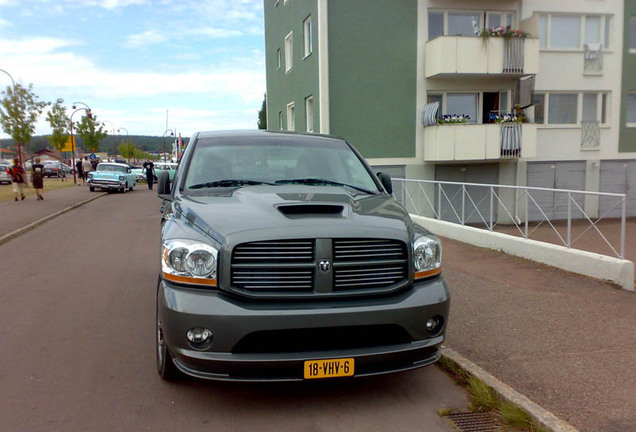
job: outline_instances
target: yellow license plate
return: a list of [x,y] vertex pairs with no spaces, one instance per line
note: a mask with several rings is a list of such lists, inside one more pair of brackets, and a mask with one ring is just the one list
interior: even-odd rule
[[312,360],[304,362],[304,379],[310,379],[339,377],[354,376],[354,358],[342,358],[340,359]]

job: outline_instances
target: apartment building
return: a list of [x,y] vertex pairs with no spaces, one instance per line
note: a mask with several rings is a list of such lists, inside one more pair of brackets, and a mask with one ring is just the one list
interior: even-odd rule
[[[636,215],[636,3],[618,0],[264,0],[268,128],[340,135],[353,143],[374,166],[402,178],[513,185],[628,193],[628,215]],[[579,203],[590,215],[620,214],[614,203],[591,197]]]

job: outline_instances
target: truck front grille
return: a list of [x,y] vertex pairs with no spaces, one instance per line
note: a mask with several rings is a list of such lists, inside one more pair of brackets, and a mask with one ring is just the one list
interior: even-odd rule
[[252,296],[292,296],[297,295],[308,296],[350,295],[387,292],[408,281],[408,252],[405,242],[391,239],[301,239],[296,240],[251,242],[237,245],[232,252],[231,277],[231,289]]

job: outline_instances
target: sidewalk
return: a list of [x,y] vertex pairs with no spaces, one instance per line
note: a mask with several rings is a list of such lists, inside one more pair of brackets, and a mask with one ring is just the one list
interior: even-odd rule
[[[582,432],[636,432],[636,294],[615,288],[610,284],[573,274],[493,251],[476,247],[444,238],[444,276],[448,283],[452,299],[451,314],[446,345]],[[71,187],[47,192],[43,202],[33,198],[18,202],[0,202],[0,239],[15,230],[101,195],[89,192],[87,187]],[[636,245],[636,219],[629,222],[627,245]]]
[[[444,254],[444,276],[451,292],[451,314],[446,345],[582,432],[636,432],[636,294],[615,287],[610,284],[500,253],[443,238]],[[636,226],[627,231],[634,234]]]
[[70,186],[65,188],[53,190],[44,190],[43,195],[45,199],[42,201],[37,201],[35,196],[29,196],[25,200],[16,202],[12,200],[0,202],[0,244],[6,235],[52,215],[70,208],[86,200],[95,199],[102,195],[102,193],[96,192],[90,192],[87,186]]

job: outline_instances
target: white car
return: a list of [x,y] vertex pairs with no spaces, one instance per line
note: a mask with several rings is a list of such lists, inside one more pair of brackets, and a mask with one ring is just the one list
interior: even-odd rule
[[11,165],[5,164],[0,164],[0,184],[6,183],[9,184],[12,182],[11,177],[8,173],[7,169],[9,169]]

